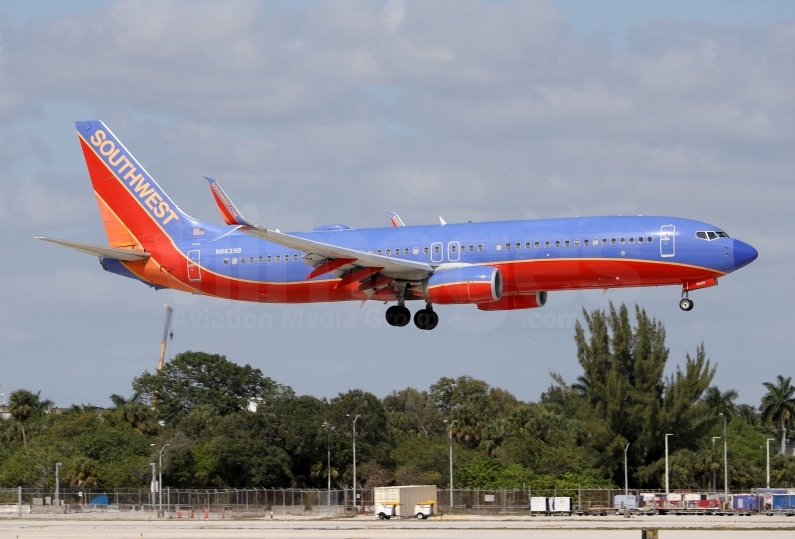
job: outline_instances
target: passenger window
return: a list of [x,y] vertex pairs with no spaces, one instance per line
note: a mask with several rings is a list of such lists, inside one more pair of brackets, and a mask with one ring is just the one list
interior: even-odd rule
[[506,243],[505,246],[506,250],[510,250],[511,249],[511,245],[510,243]]
[[555,246],[556,248],[560,247],[560,241],[558,240],[555,241]]
[[531,249],[532,245],[532,243],[530,242],[526,242],[525,244],[525,248],[527,249]]
[[277,262],[281,261],[281,255],[276,255],[275,260]]
[[483,250],[483,246],[482,244],[478,244],[477,249],[478,247],[478,251],[482,251]]
[[249,258],[249,263],[253,264],[254,262],[254,258],[253,256]]
[[413,254],[416,255],[419,253],[419,249],[418,247],[414,247],[413,250]]
[[272,261],[272,256],[270,255],[269,254],[266,258],[266,260],[268,263]]
[[642,236],[638,238],[638,243],[644,243],[644,239]]
[[570,246],[570,242],[569,240],[565,240],[564,245],[565,247],[569,247]]
[[540,242],[536,241],[535,243],[534,241],[534,248],[540,248]]
[[589,241],[590,240],[586,239],[583,241],[583,245],[585,246],[589,246]]
[[457,252],[457,246],[455,245],[451,245],[450,247],[450,251],[453,253]]
[[607,238],[603,238],[602,241],[602,245],[607,245]]
[[594,246],[598,246],[599,243],[598,238],[594,238],[593,241],[592,245]]
[[263,261],[263,257],[261,254],[258,258],[258,263],[262,263]]
[[474,246],[475,245],[471,244],[469,246],[469,252],[474,252]]
[[435,254],[439,254],[440,252],[440,247],[439,245],[435,245],[434,248],[434,252]]
[[293,260],[296,261],[298,260],[298,255],[296,254],[293,255]]
[[611,238],[611,244],[614,245],[616,244],[616,238]]
[[521,249],[521,243],[519,242],[518,241],[515,245],[515,246],[517,250]]
[[502,244],[497,244],[496,246],[496,250],[499,251],[502,249]]
[[630,237],[629,240],[629,244],[634,244],[634,237]]
[[548,240],[546,240],[544,244],[545,249],[550,247],[550,241]]
[[229,263],[229,259],[225,258],[223,260],[223,264],[226,265],[230,264]]
[[378,249],[377,252],[378,255],[382,255],[382,250],[380,249]]
[[711,232],[707,232],[707,233],[709,240],[714,240],[718,238],[718,236],[715,232],[709,231]]
[[409,248],[404,248],[404,255],[409,255]]
[[385,253],[387,257],[391,255],[391,249],[387,249]]
[[620,239],[620,244],[625,244],[625,239],[626,238],[622,237]]
[[236,265],[238,261],[237,257],[233,257],[232,260],[232,265]]
[[240,263],[243,264],[247,263],[246,262],[246,258],[245,257],[241,257],[240,259]]
[[429,254],[429,249],[426,245],[426,247],[424,247],[423,252],[424,250],[424,254]]
[[650,236],[648,236],[647,239],[647,243],[652,243],[652,239],[654,239]]
[[580,247],[580,241],[581,240],[577,239],[574,241],[574,245],[578,247],[579,245]]

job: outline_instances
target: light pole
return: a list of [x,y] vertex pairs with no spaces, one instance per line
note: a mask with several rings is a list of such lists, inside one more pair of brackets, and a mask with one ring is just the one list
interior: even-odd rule
[[[58,506],[60,505],[59,500],[59,470],[62,463],[56,461],[55,466],[55,505]],[[768,475],[769,477],[769,472]]]
[[154,463],[149,463],[152,468],[152,475],[150,493],[150,501],[151,507],[155,505],[156,480],[156,463],[152,462]]
[[770,487],[770,441],[775,441],[774,437],[766,439],[767,460],[766,481],[766,485],[769,490]]
[[[356,494],[357,490],[356,477],[356,422],[361,416],[357,414],[352,420],[353,426],[353,503],[355,507],[357,504],[357,499]],[[351,418],[350,414],[346,414],[346,417]]]
[[665,434],[665,479],[666,501],[666,508],[668,503],[669,487],[669,470],[668,447],[668,437],[674,434]]
[[452,428],[454,424],[458,422],[458,420],[454,420],[450,423],[448,420],[444,420],[444,423],[448,423],[449,439],[449,463],[450,485],[450,508],[452,512],[454,506],[453,501],[453,487],[453,463],[452,440]]
[[[716,491],[717,487],[716,480],[716,471],[717,470],[713,469],[712,492]],[[721,437],[713,436],[712,438],[712,442],[713,448],[714,450],[715,444],[715,440],[717,439],[721,439]]]
[[327,422],[323,422],[321,426],[327,429],[327,458],[328,474],[327,497],[327,506],[330,506],[331,478],[331,467],[330,458],[331,454],[330,449],[330,433],[333,428]]
[[159,452],[159,474],[158,478],[157,491],[159,494],[159,512],[163,512],[162,503],[162,457],[163,451],[171,445],[167,443],[162,446]]
[[627,453],[630,443],[628,443],[624,449],[624,460],[625,482],[625,508],[628,503],[628,474],[627,457]]
[[723,417],[724,425],[724,484],[724,494],[725,496],[724,503],[728,503],[728,475],[727,452],[727,424],[726,417],[722,412],[718,415]]

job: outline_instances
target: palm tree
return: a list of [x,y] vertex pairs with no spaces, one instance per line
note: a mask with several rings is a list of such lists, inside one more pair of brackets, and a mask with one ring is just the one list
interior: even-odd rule
[[734,402],[739,396],[738,392],[734,389],[729,389],[723,392],[716,386],[710,386],[705,392],[702,398],[707,405],[711,413],[715,416],[722,414],[729,420],[737,413],[737,406]]
[[762,383],[768,391],[763,397],[761,402],[760,409],[761,418],[763,422],[771,422],[775,424],[779,433],[782,438],[782,448],[785,444],[783,431],[787,421],[795,415],[795,388],[791,383],[792,377],[785,378],[781,375],[777,375],[777,384],[766,382]]
[[52,401],[40,399],[40,392],[34,393],[24,389],[20,389],[11,393],[9,400],[9,412],[21,426],[24,446],[26,447],[26,432],[24,427],[25,423],[32,417],[40,414],[52,405]]

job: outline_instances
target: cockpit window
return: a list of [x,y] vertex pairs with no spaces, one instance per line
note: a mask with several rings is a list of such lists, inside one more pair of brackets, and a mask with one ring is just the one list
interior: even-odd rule
[[702,239],[710,241],[715,240],[719,238],[727,238],[730,236],[724,232],[720,231],[696,231],[696,238]]

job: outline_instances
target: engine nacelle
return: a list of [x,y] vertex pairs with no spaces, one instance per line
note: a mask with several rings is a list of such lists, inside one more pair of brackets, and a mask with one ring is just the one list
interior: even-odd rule
[[547,292],[541,291],[525,295],[517,295],[503,296],[497,301],[485,303],[478,303],[478,309],[486,311],[509,310],[528,309],[541,307],[545,305],[547,298]]
[[424,283],[423,295],[432,302],[438,304],[466,304],[498,301],[502,296],[503,283],[500,269],[488,266],[467,266],[437,271]]

